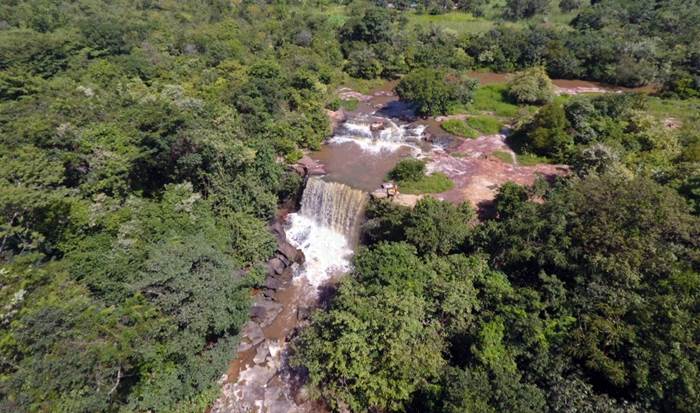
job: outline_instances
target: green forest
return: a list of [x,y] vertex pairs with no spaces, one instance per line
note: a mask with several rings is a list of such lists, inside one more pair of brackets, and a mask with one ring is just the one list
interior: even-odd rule
[[[199,0],[3,0],[0,4],[0,412],[204,412],[220,394],[218,381],[235,355],[241,331],[249,316],[253,291],[264,285],[268,262],[278,246],[269,227],[280,205],[297,202],[304,180],[289,167],[333,133],[327,111],[358,103],[337,98],[340,86],[366,92],[388,81],[396,82],[396,93],[424,116],[451,115],[477,109],[490,115],[445,125],[464,138],[512,125],[509,141],[521,160],[570,165],[571,174],[529,186],[508,183],[499,188],[489,218],[480,217],[475,206],[422,198],[412,209],[378,199],[370,201],[352,271],[291,342],[291,363],[307,373],[309,394],[333,411],[450,413],[607,412],[700,413],[700,0],[321,0],[317,1]],[[634,89],[627,93],[555,96],[549,79],[581,79]],[[392,173],[422,187],[450,188],[451,182],[424,183],[424,164],[403,162]],[[506,84],[481,86],[468,72],[518,73]]]

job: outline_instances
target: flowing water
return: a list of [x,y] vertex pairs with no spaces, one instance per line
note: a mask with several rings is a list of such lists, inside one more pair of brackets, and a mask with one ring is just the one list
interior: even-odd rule
[[300,212],[289,215],[286,230],[287,237],[290,243],[304,252],[306,261],[299,271],[299,277],[307,281],[310,286],[317,288],[321,286],[335,275],[347,272],[350,268],[350,261],[357,238],[360,224],[368,197],[367,193],[336,182],[327,182],[317,177],[309,177],[302,198]]
[[299,311],[316,305],[324,288],[328,287],[336,277],[350,271],[351,259],[368,196],[366,192],[337,182],[328,182],[319,177],[309,177],[303,192],[300,211],[286,216],[285,234],[288,242],[305,254],[305,262],[294,271],[294,276],[290,285],[275,292],[273,301],[264,301],[269,305],[280,308],[279,312],[272,320],[255,322],[250,321],[244,331],[244,340],[239,348],[238,356],[228,371],[228,383],[224,384],[223,395],[211,409],[213,413],[256,412],[285,413],[291,412],[304,413],[325,411],[323,407],[312,401],[298,399],[298,383],[303,380],[287,363],[287,341],[300,321]]

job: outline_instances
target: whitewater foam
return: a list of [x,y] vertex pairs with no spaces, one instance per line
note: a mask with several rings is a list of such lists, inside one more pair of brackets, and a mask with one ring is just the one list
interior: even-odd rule
[[[393,152],[405,147],[410,147],[416,152],[420,152],[420,148],[415,144],[422,139],[425,126],[423,125],[412,126],[408,125],[397,125],[392,119],[376,117],[369,119],[359,119],[346,121],[341,127],[339,133],[331,138],[328,142],[332,144],[349,143],[353,143],[357,145],[364,151],[373,155],[377,155],[383,152]],[[373,131],[373,125],[376,125],[377,131]]]
[[304,253],[305,261],[295,275],[295,280],[300,281],[304,280],[314,287],[318,287],[331,278],[333,274],[349,272],[353,251],[346,236],[326,226],[320,224],[312,217],[308,217],[296,212],[288,216],[286,235],[289,242]]

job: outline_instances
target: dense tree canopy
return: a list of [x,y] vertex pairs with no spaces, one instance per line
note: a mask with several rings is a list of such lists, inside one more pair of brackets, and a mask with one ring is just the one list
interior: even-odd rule
[[452,106],[459,104],[465,104],[471,102],[473,91],[478,84],[475,80],[464,77],[456,77],[439,70],[429,69],[418,69],[403,77],[396,87],[396,91],[401,99],[414,103],[419,114],[428,115],[447,114]]
[[[331,130],[326,108],[338,110],[337,88],[347,85],[365,93],[383,79],[396,80],[396,92],[425,116],[456,113],[468,107],[514,130],[507,143],[517,152],[515,169],[531,161],[569,164],[567,176],[525,187],[510,183],[500,186],[489,218],[479,222],[472,207],[423,198],[412,209],[379,200],[369,204],[353,272],[293,340],[293,363],[308,372],[310,393],[337,411],[480,412],[697,412],[700,405],[700,121],[696,115],[700,93],[700,3],[696,0],[503,1],[473,0],[286,2],[244,1],[13,0],[0,3],[0,406],[2,412],[202,412],[211,404],[249,314],[251,290],[260,287],[277,242],[267,227],[282,200],[297,193],[302,180],[285,166],[320,146]],[[550,78],[595,80],[628,87],[651,86],[647,92],[554,97]],[[467,74],[473,70],[516,73],[511,85],[480,87]],[[394,179],[425,177],[424,161],[403,161],[394,172]]]

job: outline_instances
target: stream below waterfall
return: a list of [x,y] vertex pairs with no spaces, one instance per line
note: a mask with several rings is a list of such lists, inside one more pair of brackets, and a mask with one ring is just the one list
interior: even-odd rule
[[291,280],[281,288],[268,289],[256,295],[252,313],[257,314],[244,328],[237,358],[231,363],[228,373],[223,379],[223,394],[211,408],[211,413],[265,412],[276,413],[325,411],[323,406],[305,398],[301,385],[303,377],[287,365],[286,352],[288,341],[296,329],[332,288],[338,278],[350,271],[352,255],[358,242],[360,227],[370,192],[376,189],[384,180],[386,175],[403,156],[418,156],[432,146],[424,140],[425,125],[400,121],[398,117],[381,110],[407,111],[406,106],[391,107],[397,100],[393,94],[382,89],[360,104],[357,110],[346,114],[346,119],[335,128],[334,134],[320,150],[309,155],[309,160],[322,166],[323,174],[307,174],[299,211],[281,215],[278,219],[283,225],[285,242],[304,252],[303,264],[290,264]]
[[[346,89],[339,89],[340,98],[360,100],[355,111],[333,113],[336,123],[333,136],[318,151],[308,154],[301,161],[306,177],[299,210],[289,213],[282,211],[273,230],[278,237],[278,257],[272,260],[270,274],[264,287],[255,297],[250,320],[243,329],[241,343],[227,373],[222,379],[222,395],[210,409],[211,413],[267,412],[271,413],[326,412],[325,406],[306,397],[303,374],[287,366],[287,344],[315,307],[327,299],[339,277],[349,272],[369,194],[381,185],[387,174],[401,158],[410,156],[425,159],[429,172],[443,172],[455,183],[455,189],[432,196],[454,202],[468,201],[478,208],[492,199],[501,184],[508,181],[529,185],[538,177],[550,178],[567,172],[566,167],[559,165],[519,166],[506,142],[506,135],[499,134],[466,140],[455,138],[442,131],[436,118],[416,119],[410,106],[399,101],[392,91],[394,84],[390,82],[368,96]],[[572,93],[603,87],[589,82],[561,81],[559,88],[572,87]],[[474,76],[485,84],[504,81],[503,75],[485,73]],[[515,161],[511,164],[491,156],[494,151],[510,151]],[[304,253],[302,258],[296,256],[297,249]]]

